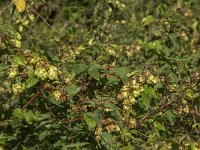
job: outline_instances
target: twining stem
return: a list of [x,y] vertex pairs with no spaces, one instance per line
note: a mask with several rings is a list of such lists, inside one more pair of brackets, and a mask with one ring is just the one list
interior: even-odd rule
[[47,25],[47,26],[53,30],[60,35],[62,34],[59,32],[45,20],[44,17],[41,16],[38,12],[31,8],[31,10],[43,20]]
[[14,14],[14,12],[16,8],[17,7],[13,6],[13,9],[11,14],[10,15],[7,23],[2,35],[1,38],[2,40],[5,36],[7,31],[8,25],[9,25],[12,18]]
[[26,103],[27,104],[22,107],[23,110],[30,104],[40,95],[40,91],[38,90],[36,94]]

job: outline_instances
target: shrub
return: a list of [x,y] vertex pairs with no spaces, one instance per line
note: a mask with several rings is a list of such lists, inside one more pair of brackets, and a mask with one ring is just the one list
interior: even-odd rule
[[176,0],[170,1],[134,1],[112,0],[97,1],[87,0],[80,1],[76,0],[72,1],[66,0],[38,1],[33,2],[22,0],[14,0],[8,3],[1,1],[0,36],[0,86],[0,149],[109,149],[120,149],[124,150],[139,149],[200,149],[199,128],[199,118],[200,114],[199,91],[200,70],[199,61],[200,57],[199,36],[199,0],[187,1]]

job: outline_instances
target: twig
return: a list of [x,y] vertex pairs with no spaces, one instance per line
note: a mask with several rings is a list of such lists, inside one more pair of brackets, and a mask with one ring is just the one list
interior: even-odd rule
[[38,90],[36,94],[26,103],[27,104],[22,107],[23,110],[36,99],[36,96],[37,98],[40,94],[40,91]]
[[178,102],[183,98],[185,94],[183,93],[182,95],[175,100],[167,103],[163,105],[162,105],[156,110],[144,116],[137,125],[137,127],[140,127],[141,125],[142,124],[152,116],[162,111],[166,108],[173,104],[173,103]]
[[14,12],[16,8],[14,5],[13,8],[12,12],[9,17],[9,19],[4,30],[2,35],[0,36],[2,40],[5,36],[7,31],[8,25],[9,25],[12,18],[14,14]]
[[1,100],[0,105],[1,105],[6,101],[4,101],[5,99],[6,100],[11,102],[12,101],[8,98],[2,93],[0,93],[0,94],[3,98],[4,100],[3,100],[2,102]]
[[46,102],[45,105],[45,106],[47,110],[49,110],[50,113],[55,119],[56,117],[52,112],[48,106]]
[[200,117],[200,113],[194,109],[193,108],[190,112],[190,114],[192,114],[194,116]]
[[43,20],[47,25],[47,26],[53,30],[60,35],[62,34],[59,32],[45,20],[44,17],[41,16],[38,12],[31,8],[31,10]]
[[137,127],[141,126],[142,122],[143,123],[152,116],[158,113],[169,106],[170,105],[175,101],[171,101],[173,102],[169,102],[163,105],[162,105],[156,110],[144,116],[140,121],[137,126]]
[[76,118],[69,120],[62,121],[65,123],[67,123],[75,121],[82,120],[83,119],[83,115],[82,117]]
[[1,11],[0,9],[0,15],[1,15],[3,11],[12,5],[12,3],[10,3],[3,8],[2,9]]
[[1,96],[6,100],[12,101],[10,99],[6,97],[3,93],[0,93]]

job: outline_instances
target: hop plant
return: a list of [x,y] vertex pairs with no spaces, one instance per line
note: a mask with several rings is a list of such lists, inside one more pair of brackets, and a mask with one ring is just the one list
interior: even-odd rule
[[41,67],[39,67],[35,69],[35,75],[42,80],[44,80],[48,77],[48,73],[46,69]]
[[129,121],[129,125],[131,128],[135,128],[137,124],[137,123],[136,119],[132,118],[131,117]]
[[0,150],[4,150],[5,149],[1,146],[0,145]]
[[56,90],[54,91],[53,91],[52,95],[57,101],[61,101],[60,100],[62,94],[59,92],[61,91]]
[[20,33],[18,32],[17,32],[13,34],[12,37],[11,41],[16,47],[20,48],[22,44],[22,40],[21,42],[22,38],[22,37]]
[[24,84],[20,83],[17,83],[12,85],[12,90],[13,94],[17,95],[23,92],[25,88],[23,87],[25,87]]
[[119,128],[118,124],[112,123],[114,124],[110,124],[106,126],[107,131],[110,132],[119,132],[120,130],[120,126]]
[[130,109],[132,105],[136,103],[136,101],[134,97],[129,97],[131,98],[124,99],[123,104],[123,108],[126,110]]
[[57,80],[58,78],[58,69],[54,66],[50,66],[48,72],[48,76],[50,80]]
[[18,66],[17,65],[13,65],[10,69],[8,74],[9,78],[15,78],[17,76],[18,72]]
[[16,5],[16,7],[19,12],[23,12],[25,10],[26,6],[26,0],[15,0],[11,1]]
[[148,78],[147,81],[147,83],[151,84],[155,84],[159,81],[158,80],[155,76],[151,74]]
[[95,131],[95,140],[99,141],[101,137],[102,131],[102,127],[97,127]]

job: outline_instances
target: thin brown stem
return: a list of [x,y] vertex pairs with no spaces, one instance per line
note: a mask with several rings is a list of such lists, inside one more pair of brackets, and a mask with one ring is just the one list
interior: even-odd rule
[[56,117],[52,112],[48,106],[46,102],[45,105],[45,106],[48,111],[49,109],[49,112],[55,119]]
[[43,20],[47,25],[47,26],[53,30],[60,35],[62,34],[59,32],[45,20],[44,17],[41,16],[38,12],[31,8],[31,10]]
[[12,12],[9,17],[8,21],[5,28],[4,29],[3,33],[0,37],[1,37],[1,41],[5,36],[8,28],[8,24],[9,25],[12,18],[14,14],[16,7],[14,5],[13,8]]
[[23,110],[29,105],[40,95],[40,91],[36,91],[38,92],[26,103],[27,104],[22,107]]
[[74,122],[75,121],[82,120],[83,119],[83,115],[82,117],[76,118],[69,120],[62,121],[65,123]]

